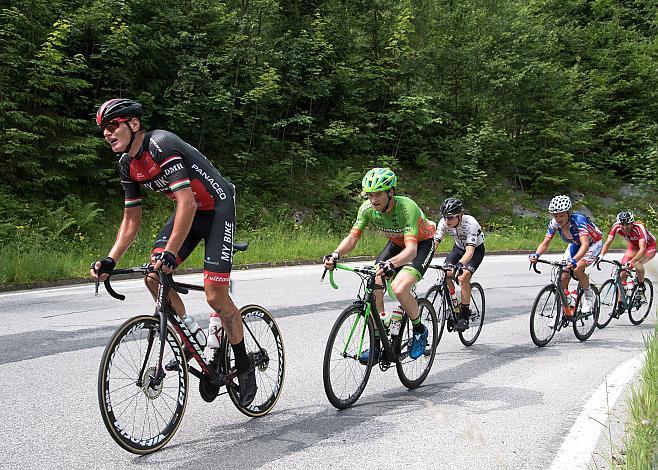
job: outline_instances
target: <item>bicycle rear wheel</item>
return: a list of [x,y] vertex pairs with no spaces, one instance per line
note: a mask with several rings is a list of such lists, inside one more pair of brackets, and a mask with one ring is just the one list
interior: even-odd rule
[[638,284],[636,284],[633,290],[631,298],[629,302],[630,306],[628,310],[630,320],[632,324],[637,325],[641,324],[646,318],[650,312],[653,301],[654,291],[652,282],[648,279],[645,278],[644,282],[645,286],[644,300],[641,297]]
[[613,279],[609,279],[601,286],[600,297],[600,310],[596,324],[598,328],[605,328],[610,322],[615,315],[619,298],[619,292],[616,284]]
[[421,298],[418,300],[421,322],[428,328],[428,334],[427,345],[423,354],[416,359],[410,359],[409,352],[413,336],[413,326],[409,317],[405,315],[402,322],[399,335],[395,339],[393,347],[395,352],[399,357],[396,367],[399,379],[404,386],[411,389],[416,388],[422,384],[431,369],[435,356],[437,344],[436,340],[439,327],[435,311],[431,303],[427,299]]
[[465,346],[469,346],[473,345],[479,336],[482,328],[485,315],[485,302],[484,291],[480,284],[476,282],[477,283],[471,283],[471,294],[469,328],[463,331],[458,331],[458,333],[460,340]]
[[573,328],[575,336],[581,341],[587,340],[593,333],[596,327],[598,321],[600,306],[600,299],[598,290],[595,285],[591,285],[591,289],[594,291],[595,297],[595,301],[591,312],[586,314],[581,312],[580,309],[581,300],[584,294],[583,290],[579,288],[579,293],[576,300],[575,311],[576,318],[573,323]]
[[436,337],[436,341],[437,347],[442,337],[442,334],[444,330],[447,316],[449,314],[446,309],[446,304],[442,292],[442,285],[437,284],[431,287],[427,292],[425,296],[433,305],[438,321],[438,331]]
[[[254,360],[256,380],[258,388],[256,395],[252,403],[245,407],[240,405],[239,388],[237,378],[227,386],[227,391],[233,403],[240,412],[251,417],[257,417],[265,415],[274,407],[281,393],[285,374],[285,358],[283,341],[278,326],[271,313],[261,306],[255,305],[246,305],[240,309],[244,328],[244,339],[246,351]],[[225,371],[235,370],[235,362],[232,349],[227,339],[222,342]]]
[[556,287],[551,284],[544,287],[539,293],[534,301],[530,318],[530,332],[532,340],[536,346],[542,347],[548,344],[553,337],[558,326],[560,315],[561,302],[558,296]]
[[[330,403],[338,409],[345,409],[356,402],[364,390],[369,378],[374,361],[374,356],[372,348],[375,343],[374,328],[372,317],[366,320],[364,303],[354,303],[343,311],[336,320],[328,338],[325,350],[323,364],[323,379],[325,392]],[[359,362],[359,354],[367,349],[371,350],[366,365]]]
[[[113,335],[102,356],[98,378],[98,397],[102,418],[110,434],[117,444],[127,451],[138,454],[146,454],[159,450],[173,437],[182,419],[187,401],[188,379],[187,364],[183,356],[181,342],[172,327],[168,325],[163,357],[163,365],[175,358],[181,366],[174,371],[166,372],[161,380],[153,380],[157,373],[160,346],[159,329],[159,319],[152,316],[138,316],[123,323]],[[140,377],[140,372],[146,359],[146,368]]]

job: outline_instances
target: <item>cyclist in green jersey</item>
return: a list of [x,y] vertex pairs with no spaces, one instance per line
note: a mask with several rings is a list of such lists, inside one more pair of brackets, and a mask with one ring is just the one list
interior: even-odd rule
[[[324,264],[327,269],[334,269],[336,260],[354,250],[364,229],[369,225],[380,231],[389,239],[387,244],[376,260],[378,267],[377,275],[381,282],[382,277],[393,278],[391,288],[413,325],[414,333],[409,357],[415,359],[421,356],[427,344],[428,330],[421,322],[418,304],[410,289],[421,280],[430,263],[434,253],[433,237],[437,226],[426,217],[417,204],[408,197],[394,195],[397,179],[393,171],[387,168],[374,168],[366,173],[362,181],[362,187],[368,198],[360,207],[356,221],[349,235],[344,238],[332,254],[324,257]],[[383,290],[376,290],[375,295],[378,311],[384,313]],[[367,363],[370,351],[366,349],[358,359],[363,363]],[[377,341],[374,351],[376,361],[379,356],[380,346]]]

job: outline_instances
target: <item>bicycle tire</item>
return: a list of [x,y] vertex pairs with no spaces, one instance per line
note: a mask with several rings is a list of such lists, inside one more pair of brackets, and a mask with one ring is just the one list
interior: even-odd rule
[[[120,447],[135,454],[148,454],[158,450],[168,443],[177,430],[184,414],[188,395],[188,371],[178,336],[171,326],[167,325],[166,343],[162,363],[166,364],[170,359],[175,359],[182,365],[175,371],[167,372],[162,382],[154,388],[149,385],[137,385],[137,381],[144,359],[148,342],[148,336],[152,331],[154,335],[153,344],[147,360],[150,366],[146,368],[142,377],[145,382],[156,371],[159,352],[159,318],[144,315],[132,318],[123,323],[112,336],[102,355],[98,378],[98,399],[103,421],[111,436]],[[135,414],[132,420],[126,418],[125,414],[133,409],[136,415],[142,405],[145,409],[146,420],[138,423]],[[166,414],[171,414],[171,418],[165,419]],[[167,391],[170,387],[174,392]],[[151,433],[145,436],[145,432]]]
[[[369,354],[367,364],[361,364],[358,359],[359,351],[372,348],[375,343],[374,326],[372,318],[368,318],[365,324],[365,307],[363,303],[357,302],[343,310],[336,320],[328,337],[323,360],[323,379],[325,392],[330,404],[339,409],[344,409],[354,404],[362,394],[367,384],[374,361],[374,354]],[[351,371],[351,376],[355,379],[346,392],[347,384],[339,387],[338,381],[342,375],[338,372],[338,367],[345,367]],[[362,348],[358,347],[363,336],[364,343]],[[350,335],[351,330],[358,332]],[[340,344],[336,345],[337,340]]]
[[[244,414],[251,417],[260,417],[270,412],[278,400],[282,390],[285,376],[285,354],[283,340],[277,324],[271,313],[262,306],[252,304],[241,307],[240,312],[244,325],[244,338],[246,351],[258,360],[260,365],[255,367],[258,390],[253,401],[247,407],[240,405],[239,387],[236,379],[227,386],[228,395],[237,409]],[[222,341],[223,348],[224,370],[229,371],[235,367],[232,350],[226,337]]]
[[[458,333],[460,340],[464,346],[470,346],[474,344],[478,338],[481,332],[485,315],[485,300],[483,288],[479,283],[471,283],[471,311],[469,319],[469,328],[464,331],[458,331]],[[473,294],[477,291],[477,295]],[[480,300],[477,299],[478,295]]]
[[437,317],[438,325],[438,330],[436,338],[437,347],[440,342],[445,326],[447,316],[449,313],[446,309],[446,305],[441,289],[442,285],[436,284],[427,291],[425,296],[433,305]]
[[[530,332],[531,338],[534,344],[539,347],[544,347],[550,342],[554,335],[561,317],[561,302],[557,292],[557,288],[553,284],[549,284],[540,290],[534,301],[530,317]],[[546,318],[546,335],[538,335],[538,329],[535,325],[536,321],[542,320]],[[542,298],[548,292],[548,297],[543,304],[540,303]],[[549,312],[545,313],[545,308],[551,302],[551,309]],[[537,311],[538,307],[542,308],[538,315]],[[552,303],[550,298],[553,297]]]
[[[593,333],[596,329],[599,315],[600,303],[599,290],[593,285],[589,285],[594,292],[595,296],[595,305],[594,305],[591,313],[587,314],[583,314],[579,309],[581,299],[584,294],[584,290],[580,289],[576,300],[575,311],[578,316],[573,322],[573,327],[574,335],[581,341],[587,340]],[[591,325],[587,323],[591,320]]]
[[639,325],[647,318],[652,306],[654,294],[653,284],[650,280],[645,278],[644,282],[646,287],[645,290],[646,304],[642,304],[638,306],[636,297],[638,293],[639,286],[636,284],[632,292],[631,300],[629,302],[628,312],[631,323],[635,325]]
[[608,279],[603,284],[600,291],[600,309],[598,318],[596,323],[597,327],[601,329],[606,327],[609,324],[616,313],[619,299],[619,292],[616,284],[613,279]]
[[[400,328],[400,334],[397,335],[394,341],[393,348],[399,359],[396,363],[396,368],[398,376],[402,384],[409,389],[413,389],[419,387],[426,378],[430,371],[434,361],[437,344],[436,338],[438,330],[438,321],[435,310],[431,302],[424,298],[419,298],[418,301],[421,321],[428,329],[428,342],[424,353],[416,359],[409,358],[407,350],[410,348],[410,344],[413,336],[413,329],[410,318],[405,314]],[[416,370],[415,379],[413,376]]]

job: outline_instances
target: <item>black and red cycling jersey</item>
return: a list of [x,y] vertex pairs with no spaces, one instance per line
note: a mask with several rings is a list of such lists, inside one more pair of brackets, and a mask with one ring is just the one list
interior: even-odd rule
[[198,210],[213,210],[220,202],[228,199],[232,202],[233,187],[197,149],[185,142],[175,134],[162,130],[155,130],[145,134],[144,142],[137,156],[133,158],[126,154],[119,159],[119,171],[125,194],[125,207],[139,206],[142,202],[140,185],[153,191],[162,192],[171,199],[175,199],[173,193],[191,186]]
[[[213,165],[196,149],[171,132],[160,130],[156,130],[145,134],[144,144],[135,158],[125,153],[119,161],[119,171],[125,194],[125,208],[140,206],[142,202],[140,185],[154,191],[161,192],[171,199],[175,199],[174,192],[191,187],[197,206],[197,211],[189,231],[178,252],[177,261],[180,263],[185,260],[201,240],[205,240],[204,273],[204,283],[228,285],[232,266],[233,246],[235,227],[235,187],[220,175]],[[154,254],[165,250],[174,227],[175,211],[158,234],[153,249]]]

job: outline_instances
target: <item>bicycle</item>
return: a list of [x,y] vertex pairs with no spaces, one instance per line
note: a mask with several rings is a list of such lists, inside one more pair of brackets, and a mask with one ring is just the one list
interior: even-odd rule
[[[160,282],[154,314],[136,316],[124,322],[112,336],[102,356],[98,377],[98,400],[104,424],[115,442],[124,449],[135,454],[148,454],[161,449],[175,434],[185,411],[188,395],[189,372],[199,379],[199,392],[204,401],[211,402],[219,395],[228,394],[236,408],[246,416],[257,417],[267,414],[277,402],[282,389],[285,371],[283,340],[275,320],[265,308],[257,305],[246,305],[240,309],[245,333],[245,345],[257,374],[258,391],[254,401],[246,407],[240,405],[235,363],[226,333],[221,328],[219,348],[204,358],[202,347],[170,305],[168,295],[170,288],[183,295],[191,291],[204,291],[204,286],[175,282],[172,275],[157,271]],[[110,283],[111,276],[122,274],[148,274],[154,272],[151,265],[113,270],[104,282],[107,292],[116,299],[124,300],[125,296],[115,292]],[[188,364],[185,354],[191,355],[198,365],[198,369]],[[234,251],[245,251],[247,243],[234,245]],[[166,371],[162,364],[173,364],[175,371]],[[100,280],[96,279],[96,291],[97,295]],[[221,387],[227,388],[220,394]]]
[[[598,328],[603,328],[607,326],[613,318],[619,319],[624,312],[628,311],[629,319],[633,325],[637,325],[641,324],[649,314],[653,301],[654,291],[652,282],[645,277],[644,282],[645,286],[644,299],[641,293],[637,281],[637,274],[635,270],[624,266],[618,261],[614,260],[610,261],[604,259],[597,262],[597,269],[601,271],[600,262],[608,263],[613,265],[612,277],[604,282],[601,288],[601,305],[604,313],[600,313],[597,323]],[[628,273],[627,282],[635,284],[630,293],[627,291],[622,282],[621,275],[622,271]]]
[[[425,296],[433,305],[438,317],[440,326],[437,338],[437,346],[441,339],[444,328],[447,328],[448,332],[456,331],[455,326],[458,320],[458,316],[460,311],[459,304],[455,307],[452,304],[449,288],[447,282],[447,275],[452,269],[437,265],[431,265],[428,267],[437,270],[437,282],[427,292]],[[468,330],[458,331],[459,338],[463,345],[468,346],[473,345],[479,336],[483,325],[485,314],[485,298],[482,286],[476,282],[471,282],[471,305]],[[458,280],[454,279],[455,284],[459,284]]]
[[[541,274],[537,267],[537,263],[552,265],[552,282],[541,289],[534,301],[530,318],[530,332],[532,340],[536,346],[542,347],[548,344],[556,332],[567,326],[571,321],[573,325],[574,335],[581,341],[587,340],[595,330],[599,312],[599,292],[595,285],[590,285],[595,294],[595,303],[590,313],[583,313],[581,309],[581,300],[584,290],[578,285],[576,301],[573,307],[569,307],[569,300],[562,287],[561,280],[561,274],[569,262],[565,261],[556,262],[540,260],[530,265],[536,273]],[[563,310],[568,308],[572,313],[572,317],[568,319]],[[576,279],[570,269],[570,275],[572,279]]]
[[[381,339],[382,349],[377,363],[382,371],[387,371],[394,363],[401,383],[407,388],[412,389],[419,387],[427,377],[433,363],[437,344],[435,340],[438,327],[436,314],[432,305],[427,299],[419,298],[418,303],[423,324],[428,327],[428,343],[422,355],[414,360],[408,356],[413,334],[412,326],[407,315],[403,313],[399,334],[390,335],[379,314],[375,301],[374,291],[385,287],[375,283],[376,267],[370,266],[353,268],[337,262],[335,269],[350,271],[360,276],[361,284],[356,300],[338,316],[328,338],[325,350],[323,364],[323,379],[325,392],[330,403],[338,409],[345,409],[356,402],[364,390],[375,362],[374,346],[375,342],[375,327]],[[366,365],[360,362],[359,357],[366,348],[370,350]],[[333,288],[339,288],[334,279],[334,271],[330,270],[330,283]],[[388,285],[389,296],[395,298]]]

